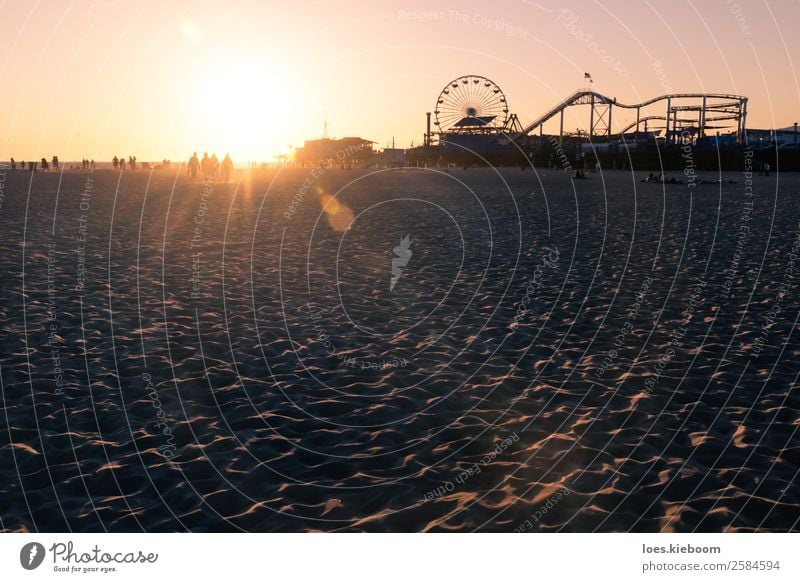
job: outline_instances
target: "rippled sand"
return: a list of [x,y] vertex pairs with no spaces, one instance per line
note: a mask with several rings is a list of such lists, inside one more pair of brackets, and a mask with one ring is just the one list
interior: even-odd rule
[[[797,257],[800,229],[799,177],[754,177],[753,197],[746,196],[744,175],[725,175],[737,184],[682,186],[640,184],[640,177],[617,171],[574,183],[561,171],[467,170],[291,171],[248,174],[235,184],[206,187],[181,175],[126,173],[7,174],[0,208],[2,345],[0,439],[0,529],[16,531],[421,531],[785,531],[798,528],[800,513],[798,414]],[[391,291],[393,257],[400,275]]]

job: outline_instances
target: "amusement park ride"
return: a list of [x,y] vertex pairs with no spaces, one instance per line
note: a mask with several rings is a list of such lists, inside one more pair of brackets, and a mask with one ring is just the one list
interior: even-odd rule
[[466,75],[452,81],[440,92],[434,112],[438,133],[471,134],[469,133],[488,134],[501,133],[507,135],[522,129],[516,115],[509,112],[506,96],[497,84],[487,78],[476,75]]
[[[493,140],[499,143],[520,142],[538,130],[539,138],[543,137],[545,124],[557,117],[559,121],[558,140],[563,143],[565,110],[578,106],[588,106],[588,125],[584,134],[589,141],[636,139],[640,135],[661,136],[667,144],[705,137],[709,131],[728,129],[735,132],[737,143],[743,143],[747,110],[747,98],[739,95],[708,93],[684,93],[663,95],[635,104],[625,104],[589,89],[576,91],[526,126],[522,126],[516,114],[510,112],[507,98],[499,86],[488,78],[478,75],[466,75],[449,82],[440,93],[433,113],[435,129],[431,129],[431,113],[426,114],[428,122],[424,145],[432,146],[435,138],[440,145],[461,143],[467,140]],[[620,108],[630,116],[635,111],[635,121],[612,126],[612,121],[620,118]]]

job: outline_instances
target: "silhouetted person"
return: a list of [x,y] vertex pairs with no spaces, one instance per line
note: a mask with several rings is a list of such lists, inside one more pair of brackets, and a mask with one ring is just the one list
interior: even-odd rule
[[219,162],[217,157],[215,153],[214,153],[210,159],[210,172],[213,178],[214,177],[215,177],[219,168]]
[[89,166],[92,171],[95,170],[95,161],[93,159],[89,162]]
[[119,166],[119,160],[116,155],[114,157],[112,161],[112,162],[114,170],[117,170]]
[[11,164],[11,168],[12,172],[16,171],[16,163],[13,157],[10,160]]
[[131,156],[130,158],[129,156],[129,166],[130,170],[136,170],[136,157]]
[[191,179],[194,181],[196,177],[197,173],[200,168],[200,163],[197,157],[197,153],[193,151],[193,155],[190,158],[188,164],[188,172],[191,176]]
[[228,183],[230,175],[233,169],[233,163],[228,153],[226,153],[221,165],[222,177],[224,182]]
[[54,170],[58,170],[59,168],[59,161],[57,156],[53,156],[52,161],[52,163]]
[[123,156],[119,161],[120,166],[120,170],[123,171],[125,170],[126,162],[125,158]]
[[203,157],[200,162],[200,168],[204,175],[204,179],[207,178],[210,170],[209,165],[210,167],[210,160],[208,156],[207,152],[204,152]]
[[49,167],[49,166],[47,161],[45,157],[41,158],[41,167],[42,171],[48,171]]

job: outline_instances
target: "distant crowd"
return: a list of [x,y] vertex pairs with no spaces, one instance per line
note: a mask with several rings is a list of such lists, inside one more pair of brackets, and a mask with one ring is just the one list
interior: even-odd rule
[[[187,163],[187,172],[194,181],[199,173],[203,173],[203,180],[215,179],[219,174],[224,182],[228,184],[233,168],[233,161],[228,153],[220,163],[215,153],[210,158],[206,152],[200,160],[195,151]],[[136,156],[120,157],[115,155],[111,162],[114,171],[136,170],[140,167],[144,170],[170,169],[172,164],[169,159],[164,159],[161,163],[154,166],[147,162],[138,163]],[[48,172],[51,168],[58,172],[61,168],[58,156],[53,156],[50,162],[44,157],[39,161],[25,161],[17,162],[14,158],[10,158],[11,172],[27,170],[31,172],[42,171]],[[69,165],[70,170],[80,169],[94,171],[96,166],[94,159],[82,159],[79,165]]]
[[[129,156],[126,163],[125,156],[119,158],[116,155],[112,160],[112,165],[114,170],[122,171],[127,169],[135,171],[139,167],[136,156]],[[148,170],[153,169],[157,170],[164,169],[171,169],[171,161],[165,158],[161,163],[154,166],[147,162],[142,162],[140,165],[142,170]]]
[[[27,165],[28,171],[34,172],[38,169],[44,171],[48,171],[50,167],[50,164],[47,159],[43,157],[40,161],[29,161],[27,162],[23,161],[19,162],[19,167],[21,171],[25,171]],[[11,172],[17,171],[18,164],[14,158],[10,158]],[[52,163],[54,170],[59,170],[59,161],[57,156],[53,156]],[[92,160],[92,165],[95,163]]]
[[[27,170],[32,172],[41,171],[49,171],[51,168],[57,172],[61,167],[57,156],[54,155],[50,163],[45,157],[38,161],[24,161],[18,162],[13,158],[10,159],[11,170],[15,171],[19,170],[23,171]],[[95,159],[82,159],[78,165],[72,164],[67,169],[74,170],[78,169],[94,171],[96,168]],[[124,170],[126,167],[126,159],[114,156],[112,163],[114,170]],[[138,169],[135,155],[128,158],[127,164],[129,169],[134,170]],[[152,169],[167,169],[172,165],[170,161],[165,159],[161,164]],[[145,162],[141,164],[141,169],[151,169],[151,165]]]

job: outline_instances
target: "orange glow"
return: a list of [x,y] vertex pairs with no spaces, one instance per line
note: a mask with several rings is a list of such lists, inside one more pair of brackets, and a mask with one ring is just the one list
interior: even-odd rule
[[346,205],[330,194],[324,192],[320,194],[320,200],[321,206],[331,227],[338,232],[342,232],[348,229],[353,221],[354,215],[353,211]]
[[[190,1],[125,3],[112,0],[79,0],[45,7],[23,2],[4,3],[0,58],[0,157],[21,159],[57,155],[66,160],[136,155],[139,160],[186,160],[192,151],[230,152],[236,162],[272,162],[306,140],[321,137],[326,113],[331,137],[361,136],[383,147],[395,140],[397,148],[422,143],[426,111],[432,111],[443,84],[463,74],[486,75],[503,88],[510,109],[525,125],[584,84],[584,72],[591,73],[595,90],[629,104],[669,92],[714,92],[747,95],[749,128],[785,128],[797,121],[800,90],[793,60],[800,52],[800,36],[792,33],[798,5],[786,2],[753,7],[716,2],[698,13],[689,2],[634,4],[620,0],[576,4],[570,8],[552,0],[504,3],[502,10],[482,2],[413,0],[400,6],[351,0],[280,3]],[[564,119],[571,132],[575,120]]]
[[289,76],[268,62],[232,54],[212,57],[208,61],[207,72],[196,79],[195,99],[192,104],[192,119],[197,120],[198,129],[207,144],[225,144],[220,150],[230,151],[234,158],[241,161],[264,159],[264,153],[281,151],[291,129],[291,111],[301,104],[293,90],[293,83]]

